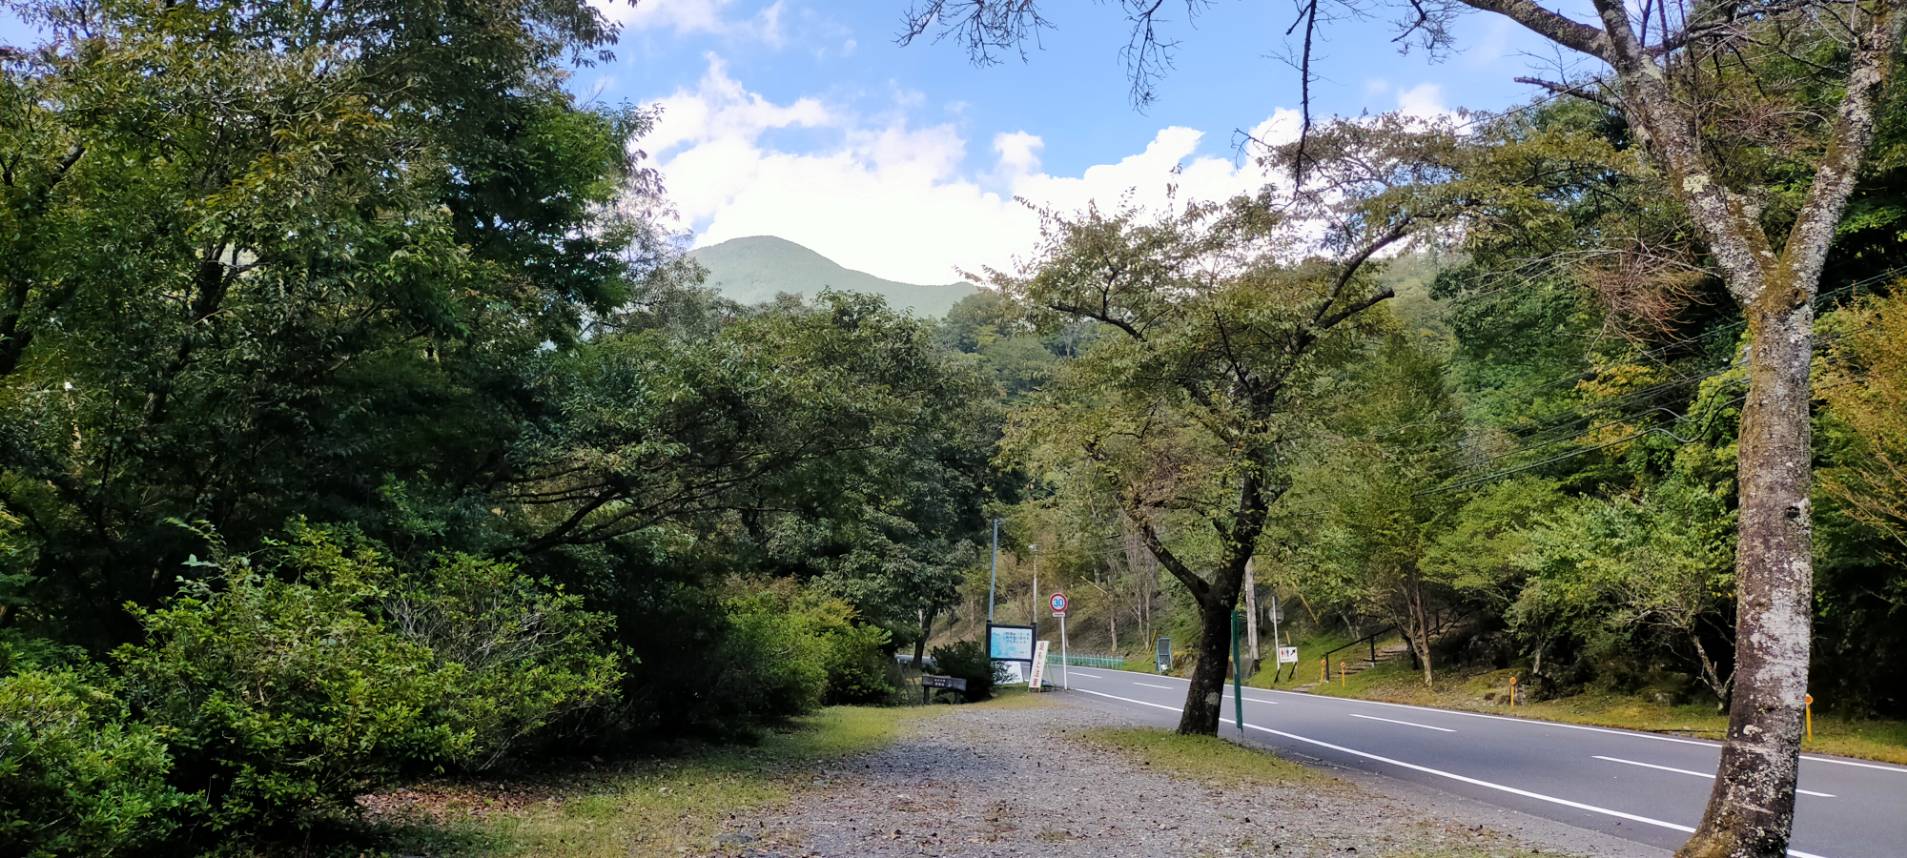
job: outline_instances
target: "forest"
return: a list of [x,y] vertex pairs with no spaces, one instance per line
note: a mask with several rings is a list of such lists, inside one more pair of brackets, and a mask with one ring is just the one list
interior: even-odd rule
[[[128,0],[10,0],[45,39],[0,50],[0,841],[26,855],[191,854],[238,842],[299,842],[352,821],[360,795],[431,774],[495,772],[548,755],[617,755],[682,734],[735,741],[828,703],[897,703],[906,697],[897,658],[992,678],[982,649],[991,520],[1000,519],[1006,597],[1032,599],[1030,572],[1073,595],[1086,641],[1141,658],[1162,635],[1189,646],[1194,687],[1226,678],[1224,624],[1245,603],[1347,637],[1395,628],[1427,686],[1466,666],[1516,667],[1533,698],[1651,691],[1725,711],[1736,694],[1741,428],[1752,380],[1751,327],[1706,236],[1617,103],[1566,87],[1511,110],[1439,122],[1389,115],[1320,121],[1300,141],[1253,147],[1274,181],[1253,197],[1042,212],[1043,237],[1019,267],[974,273],[983,289],[931,320],[849,292],[741,306],[704,287],[643,142],[654,108],[581,102],[564,81],[617,48],[615,28],[584,1],[153,4]],[[1907,230],[1907,89],[1887,78],[1874,99],[1873,138],[1827,244],[1811,309],[1812,573],[1809,693],[1848,718],[1907,718]],[[1703,115],[1704,138],[1769,235],[1797,228],[1828,145],[1819,126],[1849,94],[1812,70],[1849,60],[1844,42],[1801,26],[1802,60],[1748,43],[1700,80],[1734,111]],[[1216,724],[1216,705],[1189,695],[1183,730]]]

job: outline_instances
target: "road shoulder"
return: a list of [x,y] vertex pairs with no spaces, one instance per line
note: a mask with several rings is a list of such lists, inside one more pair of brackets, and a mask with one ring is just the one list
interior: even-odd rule
[[[1281,764],[1266,751],[1231,746],[1230,750],[1173,744],[1161,755],[1158,744],[1123,729],[1144,724],[1131,714],[1061,693],[1038,707],[971,707],[911,725],[893,745],[817,769],[792,800],[730,822],[721,836],[725,855],[770,858],[821,856],[1042,856],[1373,855],[1406,858],[1548,855],[1659,856],[1665,853],[1589,831],[1493,807],[1416,785],[1346,770],[1328,769],[1326,776]],[[1224,771],[1200,777],[1187,771],[1188,761]],[[1138,736],[1138,741],[1110,745],[1108,735]],[[1262,761],[1263,777],[1253,775],[1252,760]]]

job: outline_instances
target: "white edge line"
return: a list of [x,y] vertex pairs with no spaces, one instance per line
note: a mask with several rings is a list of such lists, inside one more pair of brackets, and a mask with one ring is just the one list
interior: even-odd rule
[[1084,671],[1072,671],[1078,673],[1082,676],[1094,679],[1101,679],[1105,677],[1097,674],[1088,673]]
[[[1720,748],[1721,742],[1685,738],[1646,732],[1567,723],[1540,719],[1514,717],[1356,698],[1311,694],[1274,689],[1258,689],[1270,693],[1289,695],[1319,700],[1331,700],[1407,709],[1461,716],[1616,735],[1666,742]],[[1898,773],[1907,774],[1907,767],[1837,758],[1804,753],[1799,755],[1801,759],[1816,762]],[[1157,675],[1161,678],[1189,681],[1179,677]],[[1150,674],[1135,675],[1155,676]]]
[[[1693,776],[1712,780],[1716,778],[1714,774],[1650,763],[1599,755],[1591,755],[1592,758],[1610,762],[1669,772]],[[1796,788],[1797,793],[1826,798],[1836,798],[1834,794]]]
[[1350,717],[1378,721],[1436,731],[1451,733],[1457,732],[1454,729],[1398,720],[1383,718],[1355,713],[1345,713]]
[[[1399,767],[1536,800],[1685,833],[1695,833],[1693,827],[1565,799],[1473,778],[1357,750],[1257,725],[1244,725],[1248,728]],[[1114,695],[1080,689],[1086,693],[1130,703],[1178,712],[1176,707],[1125,698]],[[1793,858],[1826,858],[1821,855],[1790,849],[1787,854]]]
[[1155,684],[1135,681],[1133,684],[1138,686],[1166,690],[1173,690],[1172,686]]

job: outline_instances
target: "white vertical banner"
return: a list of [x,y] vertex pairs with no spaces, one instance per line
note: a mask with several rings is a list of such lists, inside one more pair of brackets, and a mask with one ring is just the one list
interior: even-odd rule
[[1039,691],[1042,687],[1043,675],[1049,648],[1049,642],[1043,640],[1036,643],[1028,682],[1030,690]]

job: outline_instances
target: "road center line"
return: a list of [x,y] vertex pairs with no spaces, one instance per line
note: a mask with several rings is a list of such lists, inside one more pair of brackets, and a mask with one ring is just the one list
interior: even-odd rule
[[1172,686],[1162,685],[1135,681],[1133,684],[1144,687],[1166,690],[1175,690]]
[[1095,674],[1075,669],[1070,671],[1072,674],[1094,679],[1104,679],[1102,675]]
[[1453,729],[1406,721],[1378,717],[1353,713],[1346,713],[1350,717],[1378,721],[1394,724],[1416,727],[1422,729],[1452,733],[1457,732]]
[[[1593,759],[1663,771],[1699,777],[1714,780],[1715,774],[1637,761],[1592,754]],[[1834,794],[1825,793],[1796,788],[1797,793],[1826,798],[1836,798]]]
[[[1248,728],[1386,764],[1535,800],[1685,833],[1694,833],[1693,827],[1525,790],[1406,762],[1269,728],[1245,724]],[[1179,711],[1178,707],[1147,702],[1089,690],[1078,689],[1088,694],[1169,711]],[[1787,854],[1793,858],[1826,858],[1821,855],[1790,849]]]

